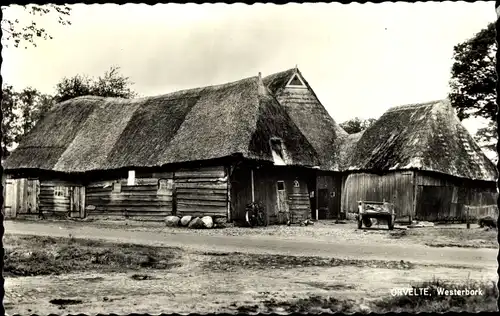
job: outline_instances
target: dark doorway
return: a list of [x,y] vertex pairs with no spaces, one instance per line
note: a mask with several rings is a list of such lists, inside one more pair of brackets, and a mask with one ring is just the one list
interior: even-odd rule
[[325,189],[319,189],[318,192],[318,218],[319,220],[323,219],[327,219],[329,210],[329,191],[326,187]]
[[428,221],[448,220],[450,219],[452,202],[453,187],[441,186],[418,186],[418,197],[416,215],[416,219]]

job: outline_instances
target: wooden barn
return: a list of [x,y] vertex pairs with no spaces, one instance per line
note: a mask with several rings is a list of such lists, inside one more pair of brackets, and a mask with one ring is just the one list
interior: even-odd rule
[[171,214],[196,216],[209,215],[233,221],[243,221],[245,204],[255,201],[264,204],[269,224],[284,222],[287,213],[296,221],[310,217],[311,212],[308,185],[320,160],[315,149],[263,82],[260,75],[226,84],[181,91],[159,96],[127,100],[114,98],[80,97],[57,104],[33,129],[6,160],[4,166],[6,174],[6,197],[5,212],[8,217],[25,216],[56,216],[82,218],[130,218],[146,220],[160,220]]
[[344,212],[357,212],[357,202],[361,200],[394,202],[398,218],[404,221],[413,219],[431,221],[465,221],[468,211],[471,218],[487,215],[498,216],[496,183],[497,171],[493,163],[487,158],[461,123],[447,99],[428,103],[395,107],[389,110],[367,130],[358,134],[351,135],[343,147],[343,163],[345,168],[349,170],[343,181],[342,208]]
[[341,209],[341,186],[342,176],[340,168],[340,147],[347,135],[345,131],[333,120],[299,69],[296,67],[285,71],[273,74],[264,78],[264,83],[275,96],[278,101],[285,109],[293,121],[314,148],[318,155],[321,163],[317,167],[315,175],[309,179],[308,184],[312,219],[334,219],[339,217]]

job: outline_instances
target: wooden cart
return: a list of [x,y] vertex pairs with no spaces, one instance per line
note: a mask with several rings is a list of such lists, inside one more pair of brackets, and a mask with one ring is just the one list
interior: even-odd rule
[[394,204],[383,201],[384,202],[364,201],[359,201],[358,204],[358,216],[357,214],[358,229],[361,229],[363,225],[366,227],[371,227],[372,225],[371,218],[386,220],[390,231],[394,228],[395,217]]

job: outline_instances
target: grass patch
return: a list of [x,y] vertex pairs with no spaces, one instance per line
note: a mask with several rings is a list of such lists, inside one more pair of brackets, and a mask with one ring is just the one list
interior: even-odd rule
[[[462,312],[475,313],[485,311],[497,311],[497,304],[498,290],[494,282],[480,282],[468,280],[462,283],[458,283],[436,280],[416,284],[412,288],[428,288],[431,296],[392,296],[386,299],[378,300],[368,303],[365,305],[351,299],[339,299],[328,296],[327,297],[316,295],[300,299],[284,301],[279,301],[273,298],[262,302],[264,306],[264,312],[311,313],[319,312],[366,313],[382,313],[393,312],[398,313],[402,312],[407,313],[433,312],[437,313],[448,312]],[[475,289],[479,289],[483,291],[483,295],[469,296],[447,295],[439,295],[438,288],[463,290],[467,289],[471,290]],[[256,311],[256,305],[250,306],[240,306],[238,310],[249,311]]]
[[4,272],[6,276],[21,276],[56,275],[74,272],[90,271],[107,272],[120,272],[145,268],[158,269],[168,269],[178,265],[176,260],[181,250],[177,248],[155,247],[141,245],[104,242],[84,239],[39,236],[21,235],[4,235],[4,244],[6,248],[4,259]]
[[344,266],[346,265],[359,267],[378,268],[400,269],[405,270],[412,269],[416,266],[411,262],[399,261],[369,260],[363,260],[345,259],[299,256],[276,255],[260,254],[246,254],[235,252],[229,255],[219,256],[213,256],[209,254],[212,258],[205,263],[205,268],[213,270],[226,271],[230,271],[238,269],[254,269],[258,270],[271,269],[284,269],[308,267],[327,267]]
[[[412,286],[413,289],[428,288],[429,296],[392,296],[389,298],[374,302],[371,310],[376,313],[395,312],[406,312],[410,313],[427,312],[469,312],[474,313],[482,311],[497,311],[498,288],[494,282],[481,282],[468,280],[462,283],[458,283],[434,279],[434,280],[422,283]],[[458,290],[473,290],[477,289],[481,290],[483,295],[440,295],[439,289]]]
[[267,300],[262,303],[269,312],[279,308],[289,313],[294,313],[325,312],[333,312],[352,313],[359,310],[355,301],[354,300],[344,299],[340,300],[332,297],[311,296],[307,298],[303,298],[291,301],[280,302],[274,299]]

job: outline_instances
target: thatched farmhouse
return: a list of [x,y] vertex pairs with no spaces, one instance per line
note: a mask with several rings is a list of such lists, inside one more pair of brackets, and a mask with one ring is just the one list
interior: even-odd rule
[[59,104],[40,121],[5,162],[7,176],[6,215],[35,214],[70,215],[74,217],[125,217],[145,219],[161,219],[170,214],[197,216],[208,215],[239,221],[244,219],[244,210],[247,203],[258,201],[264,204],[269,224],[287,221],[282,214],[289,212],[295,221],[309,217],[311,212],[307,185],[314,173],[311,168],[320,164],[317,152],[263,82],[260,76],[222,85],[186,90],[160,96],[129,100],[88,96],[76,98]]
[[497,171],[493,163],[486,157],[456,116],[448,100],[427,103],[395,107],[389,110],[369,128],[364,132],[350,136],[343,148],[344,153],[343,164],[349,172],[344,181],[342,207],[345,212],[356,212],[358,201],[362,200],[375,201],[386,201],[394,203],[398,218],[434,221],[465,220],[467,207],[472,217],[495,213],[497,209],[497,194],[496,185]]
[[330,116],[300,71],[293,68],[262,78],[257,76],[226,84],[181,91],[159,96],[129,100],[88,96],[76,98],[59,104],[47,114],[21,142],[4,164],[6,174],[5,213],[11,217],[22,215],[47,215],[98,218],[110,217],[160,220],[169,215],[214,216],[228,221],[243,222],[245,215],[245,205],[254,201],[264,204],[268,224],[300,221],[307,218],[318,219],[340,218],[357,211],[359,201],[385,201],[394,203],[398,219],[443,220],[463,220],[467,214],[472,217],[497,212],[496,169],[461,124],[447,100],[392,108],[363,133],[348,135]]
[[316,171],[315,177],[311,177],[308,186],[310,191],[311,219],[330,219],[339,217],[341,209],[341,190],[342,176],[339,163],[341,154],[340,147],[347,135],[345,131],[334,121],[320,101],[309,84],[300,71],[296,67],[264,78],[264,82],[280,103],[286,110],[289,115],[314,148],[318,155],[321,162]]

